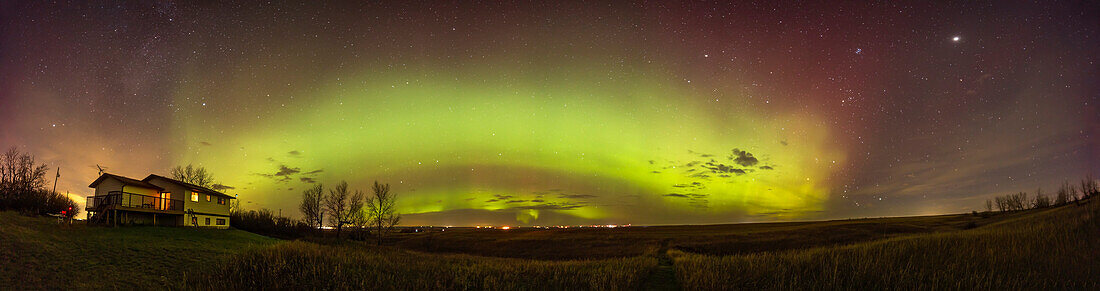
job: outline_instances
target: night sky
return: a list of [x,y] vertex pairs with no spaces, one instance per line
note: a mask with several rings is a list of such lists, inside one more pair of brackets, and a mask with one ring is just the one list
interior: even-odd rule
[[268,208],[297,218],[301,191],[319,182],[329,186],[344,180],[365,191],[374,180],[393,184],[406,224],[462,225],[647,224],[720,223],[959,213],[982,208],[987,198],[1018,191],[1053,190],[1064,180],[1100,172],[1100,89],[1097,62],[1100,50],[1100,8],[1094,3],[992,1],[816,4],[764,1],[733,4],[644,2],[588,3],[404,3],[229,5],[141,1],[115,5],[59,4],[3,1],[0,10],[0,147],[15,146],[62,170],[58,190],[79,197],[91,195],[98,164],[111,173],[137,178],[185,164],[204,165],[248,209]]

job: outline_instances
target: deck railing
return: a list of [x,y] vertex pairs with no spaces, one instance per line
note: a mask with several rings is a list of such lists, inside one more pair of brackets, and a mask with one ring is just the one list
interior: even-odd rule
[[183,200],[171,199],[119,191],[111,191],[106,195],[100,195],[87,197],[86,211],[95,211],[103,206],[110,206],[148,209],[154,211],[183,211]]

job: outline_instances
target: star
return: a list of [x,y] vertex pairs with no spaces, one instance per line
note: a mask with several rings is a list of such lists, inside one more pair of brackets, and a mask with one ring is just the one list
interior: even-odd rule
[[954,36],[952,39],[953,42],[959,42],[961,39],[961,37],[959,36]]

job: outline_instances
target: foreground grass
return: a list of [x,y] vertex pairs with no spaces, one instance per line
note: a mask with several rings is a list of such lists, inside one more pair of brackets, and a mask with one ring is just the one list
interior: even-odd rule
[[159,289],[179,281],[184,271],[199,269],[220,261],[251,246],[272,244],[275,240],[247,232],[232,230],[209,230],[161,227],[87,227],[83,225],[58,225],[54,219],[22,216],[14,212],[0,212],[0,285],[0,289]]
[[296,241],[283,243],[270,247],[251,250],[203,272],[187,274],[183,289],[314,289],[337,290],[354,289],[377,290],[428,290],[449,289],[519,290],[619,290],[640,288],[642,280],[657,268],[657,259],[653,257],[641,257],[588,261],[545,261],[453,255],[426,254],[391,248],[378,248],[350,242],[342,245],[325,245]]
[[1087,206],[1071,205],[1032,213],[983,227],[962,231],[908,236],[844,246],[726,256],[711,256],[672,251],[678,279],[686,290],[710,289],[840,289],[891,290],[944,289],[989,289],[1010,290],[1033,289],[1069,289],[1096,290],[1100,285],[1100,219],[1100,202]]
[[715,255],[728,255],[846,245],[910,235],[957,231],[982,226],[1018,217],[1024,213],[1014,213],[982,217],[967,214],[801,222],[760,223],[713,225],[662,226],[618,228],[529,229],[496,230],[453,228],[443,232],[403,234],[397,238],[396,245],[402,248],[426,252],[472,254],[486,256],[556,260],[629,257],[652,254],[664,245],[692,253]]

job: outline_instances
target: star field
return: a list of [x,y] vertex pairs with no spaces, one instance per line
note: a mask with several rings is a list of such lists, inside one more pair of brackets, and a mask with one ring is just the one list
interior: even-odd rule
[[302,190],[316,183],[332,185],[344,180],[363,190],[374,180],[392,183],[407,223],[456,225],[617,223],[650,224],[708,223],[955,213],[977,209],[990,196],[1057,186],[1065,179],[1100,172],[1100,90],[1097,86],[1098,6],[1090,3],[915,2],[869,3],[788,3],[763,1],[732,3],[554,3],[353,3],[197,4],[177,2],[97,4],[20,2],[0,3],[0,146],[15,146],[63,169],[58,189],[83,196],[101,164],[112,173],[134,177],[166,172],[177,163],[203,165],[249,208],[296,210]]

